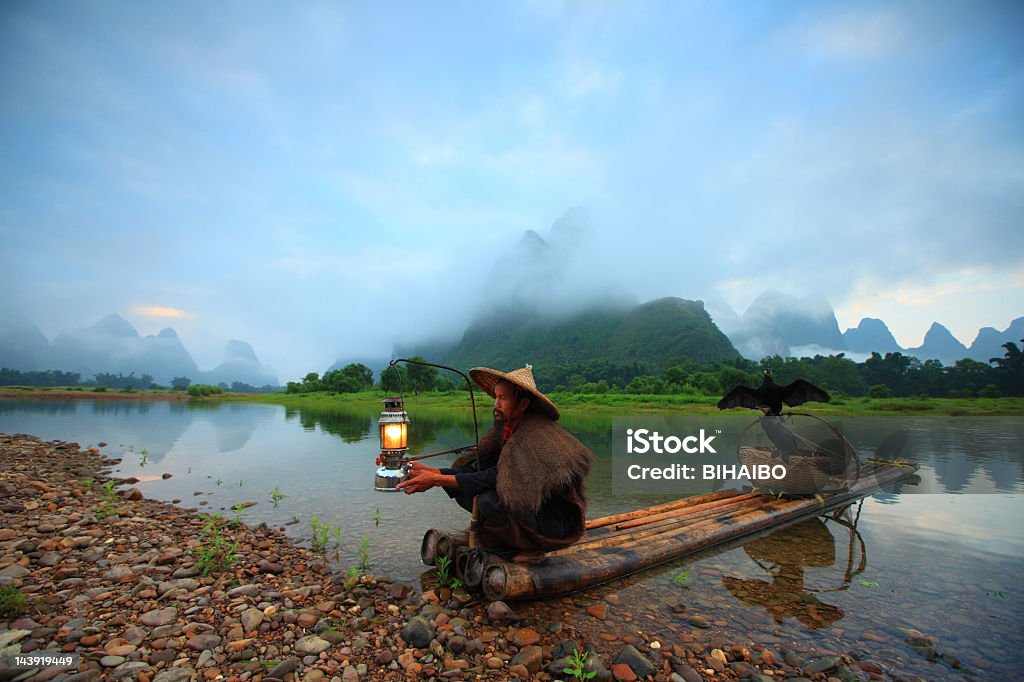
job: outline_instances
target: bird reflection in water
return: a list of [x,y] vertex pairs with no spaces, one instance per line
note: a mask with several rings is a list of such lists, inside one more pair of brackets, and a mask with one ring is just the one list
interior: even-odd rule
[[[851,506],[827,515],[803,521],[747,543],[744,547],[746,554],[772,577],[770,581],[723,576],[723,582],[730,593],[745,605],[762,607],[780,625],[788,618],[795,618],[808,628],[815,629],[829,627],[845,615],[842,609],[819,599],[818,594],[847,590],[854,577],[863,571],[867,566],[864,542],[855,526],[861,509],[859,504],[854,517]],[[810,589],[805,584],[805,570],[809,568],[826,569],[836,564],[836,540],[828,526],[831,521],[849,530],[848,555],[842,581],[838,587],[823,589]]]

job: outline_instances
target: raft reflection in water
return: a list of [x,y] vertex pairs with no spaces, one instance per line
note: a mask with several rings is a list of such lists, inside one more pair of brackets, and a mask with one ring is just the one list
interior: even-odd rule
[[[858,503],[855,516],[852,506],[821,517],[811,518],[754,540],[743,546],[746,554],[771,577],[771,581],[724,576],[723,583],[730,593],[745,605],[763,607],[776,622],[781,624],[788,618],[795,618],[808,628],[818,629],[830,626],[845,615],[841,608],[818,599],[818,594],[847,590],[854,577],[863,571],[867,564],[864,542],[856,528],[860,507]],[[824,589],[810,589],[805,584],[805,569],[810,568],[830,568],[836,563],[836,540],[828,526],[828,522],[844,527],[850,532],[846,565],[839,587]]]

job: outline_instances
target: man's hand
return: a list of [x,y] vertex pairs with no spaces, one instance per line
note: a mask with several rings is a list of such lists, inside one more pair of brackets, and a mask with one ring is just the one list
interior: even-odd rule
[[428,490],[438,484],[437,480],[441,474],[436,470],[430,471],[431,467],[422,467],[418,469],[413,467],[407,477],[397,485],[397,488],[402,490],[407,494],[411,494]]
[[396,486],[407,494],[422,492],[436,486],[459,487],[454,476],[441,474],[440,469],[427,466],[417,461],[409,462],[410,474]]

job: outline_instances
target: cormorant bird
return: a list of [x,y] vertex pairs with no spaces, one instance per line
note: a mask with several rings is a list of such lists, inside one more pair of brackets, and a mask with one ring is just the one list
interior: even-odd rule
[[831,398],[825,391],[804,380],[800,379],[784,386],[775,383],[772,378],[772,370],[766,367],[761,385],[755,389],[740,385],[733,388],[716,404],[720,410],[735,407],[745,407],[762,410],[765,414],[758,419],[765,433],[781,454],[784,461],[788,463],[790,457],[798,452],[799,445],[795,436],[783,422],[781,416],[783,402],[792,407],[810,401],[828,402]]
[[720,410],[735,407],[746,407],[756,409],[767,408],[766,415],[781,415],[783,403],[793,407],[809,401],[830,402],[830,397],[827,392],[802,379],[783,386],[775,383],[772,378],[772,370],[768,367],[764,372],[764,378],[760,386],[755,389],[740,385],[733,388],[716,404]]

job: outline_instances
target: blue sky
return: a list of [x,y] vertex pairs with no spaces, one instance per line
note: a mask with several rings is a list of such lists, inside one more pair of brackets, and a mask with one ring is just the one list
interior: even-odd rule
[[[1024,40],[1024,4],[995,2],[343,3],[84,2],[0,3],[0,281],[8,307],[20,308],[50,336],[118,311],[145,334],[174,326],[203,369],[215,365],[228,338],[243,338],[286,379],[328,366],[337,356],[385,355],[392,342],[462,327],[488,289],[491,265],[526,229],[545,230],[572,206],[588,207],[593,229],[577,264],[580,289],[611,286],[645,300],[668,295],[725,300],[740,312],[766,288],[828,297],[844,330],[866,316],[883,317],[904,346],[919,345],[932,319],[942,322],[968,345],[981,325],[1002,328],[1024,312]],[[397,299],[407,304],[403,315],[380,316],[382,305]]]

